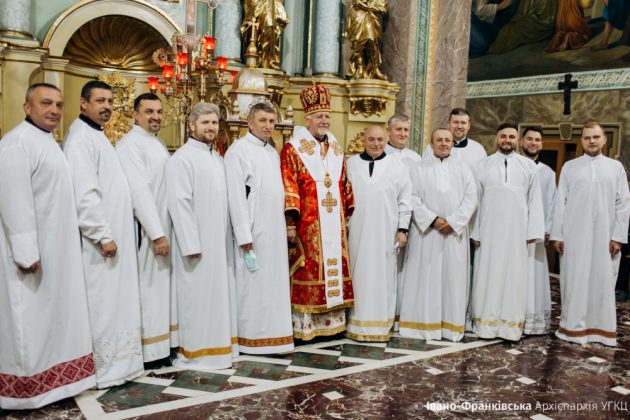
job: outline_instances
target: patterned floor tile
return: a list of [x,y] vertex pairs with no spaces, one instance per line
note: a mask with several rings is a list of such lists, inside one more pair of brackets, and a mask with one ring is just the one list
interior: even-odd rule
[[377,347],[361,345],[357,344],[343,344],[341,356],[359,358],[374,360],[383,360],[385,348],[381,347]]
[[194,390],[209,392],[216,392],[220,391],[224,383],[228,380],[230,376],[214,373],[198,371],[187,371],[180,375],[179,375],[175,381],[170,385],[171,387],[184,388]]
[[429,351],[442,348],[445,346],[429,344],[424,340],[399,337],[392,337],[389,342],[387,346],[389,348],[393,348],[410,350],[423,351]]
[[106,412],[112,412],[132,408],[140,407],[161,402],[168,400],[179,399],[176,397],[172,398],[161,393],[167,387],[163,386],[132,382],[129,382],[120,386],[111,388],[104,394],[98,398],[98,401]]
[[307,353],[305,352],[298,352],[293,354],[293,360],[292,365],[322,369],[331,370],[339,369],[340,365],[338,359],[339,356],[328,355]]
[[258,379],[270,380],[277,381],[281,379],[287,367],[287,365],[268,363],[253,361],[242,361],[234,363],[234,367],[236,370],[235,376],[248,377]]

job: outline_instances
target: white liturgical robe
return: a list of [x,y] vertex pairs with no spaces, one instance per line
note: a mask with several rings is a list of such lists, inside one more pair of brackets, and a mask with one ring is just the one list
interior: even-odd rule
[[[143,368],[141,341],[141,325],[137,262],[134,237],[133,213],[128,183],[114,148],[98,125],[82,116],[72,123],[64,144],[64,148],[73,181],[79,225],[82,235],[83,261],[87,287],[88,305],[96,368],[97,386],[103,388],[121,384],[142,374]],[[106,258],[101,251],[100,244],[115,240],[117,247],[116,257]]]
[[536,165],[533,161],[513,152],[508,155],[497,152],[484,160],[477,169],[476,175],[479,203],[472,239],[480,241],[481,245],[475,253],[475,259],[472,292],[472,307],[473,331],[481,338],[502,338],[515,341],[520,339],[524,325],[527,301],[528,275],[528,240],[542,241],[544,237],[544,217],[542,200]]
[[[412,174],[422,161],[422,157],[414,151],[406,147],[404,148],[397,148],[388,143],[385,147],[385,153],[390,156],[399,158],[406,165],[407,171],[412,183],[412,187],[413,189],[414,178]],[[402,285],[404,264],[407,248],[402,248],[398,254],[397,263],[397,289],[396,306],[394,330],[398,332],[399,326],[400,307],[402,300]]]
[[[384,154],[374,160],[365,153],[348,158],[347,165],[348,178],[352,183],[355,202],[355,209],[349,225],[349,249],[355,301],[354,307],[350,309],[346,335],[350,338],[362,341],[385,341],[389,339],[395,316],[397,278],[397,257],[396,236],[399,228],[408,229],[411,216],[411,182],[405,166],[400,164],[399,159]],[[374,168],[370,174],[370,166]]]
[[[400,327],[401,336],[434,340],[444,338],[454,341],[463,339],[468,296],[470,273],[468,224],[477,206],[477,195],[475,181],[468,165],[461,161],[448,157],[441,160],[433,155],[424,158],[422,164],[413,174],[413,221],[410,229],[404,273]],[[445,236],[431,226],[437,217],[445,218],[454,231]]]
[[136,224],[136,233],[140,294],[140,304],[142,319],[142,334],[143,356],[145,363],[168,357],[170,353],[170,325],[176,326],[176,322],[171,323],[170,303],[171,299],[170,268],[170,255],[158,256],[153,251],[153,241],[164,236],[170,244],[170,221],[167,210],[165,168],[169,153],[162,141],[138,125],[134,126],[116,145],[116,150],[128,180]]
[[[453,149],[451,150],[450,157],[454,159],[461,160],[468,164],[468,165],[473,172],[473,175],[477,167],[487,156],[485,149],[481,144],[474,140],[469,138],[466,138],[455,142]],[[433,156],[430,144],[426,146],[422,156],[424,158]]]
[[[52,135],[25,121],[4,136],[0,144],[0,405],[1,409],[28,409],[37,408],[74,395],[95,385],[94,364],[90,335],[80,243],[72,184],[64,156]],[[35,273],[23,274],[17,266],[28,267],[40,260],[40,267]]]
[[[173,224],[174,241],[172,249],[173,276],[177,288],[179,333],[179,345],[174,365],[179,367],[201,369],[225,369],[231,366],[232,348],[228,262],[228,242],[232,247],[230,239],[227,189],[223,158],[206,144],[191,138],[168,160],[166,169],[167,181],[168,208]],[[200,253],[196,259],[190,257]]]
[[[547,256],[544,242],[528,243],[529,267],[528,298],[524,330],[524,334],[545,334],[550,329],[551,307],[551,299]],[[541,189],[545,222],[545,235],[550,234],[553,220],[553,211],[556,192],[556,174],[550,167],[540,161],[536,162]]]
[[[239,350],[246,353],[261,354],[288,352],[294,349],[291,315],[287,236],[284,213],[285,195],[281,176],[279,155],[273,147],[249,133],[230,146],[225,156],[225,164],[228,190],[229,208],[235,239],[235,263]],[[247,269],[244,258],[245,252],[240,246],[253,242],[253,251],[257,260],[258,269],[252,272]]]
[[626,173],[621,163],[600,154],[595,157],[584,155],[565,163],[562,169],[557,193],[551,240],[564,242],[564,251],[560,264],[561,312],[560,326],[556,333],[559,338],[582,344],[597,342],[612,346],[616,345],[615,266],[619,264],[620,252],[612,259],[609,250],[610,240],[626,244],[630,211],[630,198]]

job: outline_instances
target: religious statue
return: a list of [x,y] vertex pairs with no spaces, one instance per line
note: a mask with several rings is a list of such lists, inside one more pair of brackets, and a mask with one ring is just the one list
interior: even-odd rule
[[244,19],[240,29],[244,40],[250,39],[254,30],[255,44],[260,53],[261,61],[261,67],[280,70],[280,41],[282,33],[288,23],[288,19],[286,13],[282,0],[245,0],[244,5]]
[[351,42],[351,55],[349,61],[349,75],[353,79],[376,79],[387,80],[387,76],[382,73],[381,68],[382,62],[380,48],[382,29],[381,19],[387,14],[388,5],[386,0],[352,0],[349,8],[346,29],[344,36]]

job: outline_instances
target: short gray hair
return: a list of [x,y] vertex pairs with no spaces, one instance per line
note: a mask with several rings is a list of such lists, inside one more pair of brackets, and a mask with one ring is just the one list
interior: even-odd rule
[[388,128],[395,124],[397,122],[408,122],[410,121],[410,117],[405,114],[399,113],[400,114],[395,114],[391,117],[389,119],[387,123]]
[[203,102],[200,102],[193,106],[189,115],[189,122],[194,125],[200,116],[213,113],[219,118],[221,116],[219,107],[216,104]]
[[264,101],[263,101],[253,104],[249,110],[248,117],[248,121],[253,121],[256,112],[261,111],[267,112],[276,115],[276,111],[272,104],[268,102]]

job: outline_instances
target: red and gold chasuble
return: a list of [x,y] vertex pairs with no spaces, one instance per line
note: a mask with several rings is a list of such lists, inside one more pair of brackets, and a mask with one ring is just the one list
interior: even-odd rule
[[291,298],[293,311],[305,313],[322,313],[351,306],[354,300],[349,263],[346,229],[346,218],[350,216],[353,209],[353,198],[351,185],[347,178],[343,150],[334,137],[328,133],[328,146],[325,155],[320,148],[325,144],[318,142],[305,127],[296,127],[291,141],[284,146],[281,155],[281,166],[285,192],[285,212],[293,210],[300,214],[296,222],[298,238],[295,244],[289,244],[289,257],[291,284]]

